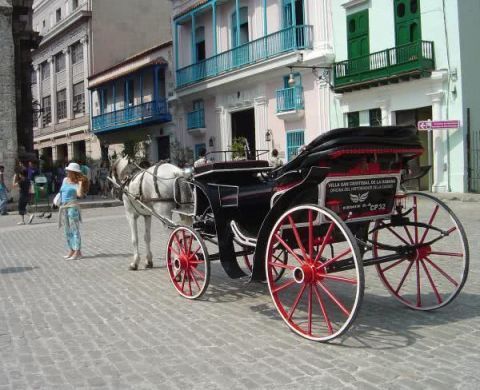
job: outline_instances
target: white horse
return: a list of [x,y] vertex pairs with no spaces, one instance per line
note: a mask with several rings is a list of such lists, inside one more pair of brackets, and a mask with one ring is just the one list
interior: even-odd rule
[[[168,163],[159,164],[146,169],[139,169],[133,164],[129,162],[128,158],[124,157],[115,161],[112,165],[111,174],[111,179],[118,185],[122,186],[129,195],[124,192],[120,195],[125,207],[126,216],[130,226],[132,243],[134,252],[133,261],[128,268],[131,270],[137,270],[140,259],[138,237],[137,221],[140,216],[143,216],[145,224],[145,232],[144,239],[146,246],[146,268],[152,268],[153,266],[151,247],[151,227],[152,213],[142,206],[139,201],[152,210],[158,215],[171,219],[172,210],[175,205],[174,195],[176,179],[182,177],[186,177],[188,173],[176,166]],[[192,196],[185,191],[188,186],[182,185],[182,197]]]

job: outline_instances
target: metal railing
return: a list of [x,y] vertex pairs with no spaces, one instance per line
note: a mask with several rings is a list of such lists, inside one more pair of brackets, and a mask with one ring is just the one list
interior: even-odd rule
[[204,128],[205,126],[205,120],[204,109],[200,109],[195,111],[187,113],[187,128],[188,130],[193,129]]
[[167,102],[165,98],[159,98],[153,101],[102,114],[92,117],[93,132],[102,131],[129,126],[135,125],[156,120],[163,121],[167,121],[171,120],[171,116],[168,110]]
[[251,41],[229,50],[194,64],[187,66],[176,71],[176,83],[177,87],[181,87],[231,71],[290,51],[302,49],[312,49],[313,29],[311,25],[301,25],[299,26],[291,26],[258,39]]
[[281,89],[276,91],[277,108],[277,112],[282,112],[296,110],[300,110],[304,109],[304,104],[303,89],[302,85],[289,88]]
[[349,60],[339,62],[334,64],[334,81],[335,87],[382,78],[386,78],[417,70],[430,70],[434,69],[434,44],[430,41],[418,41],[418,42],[406,44]]

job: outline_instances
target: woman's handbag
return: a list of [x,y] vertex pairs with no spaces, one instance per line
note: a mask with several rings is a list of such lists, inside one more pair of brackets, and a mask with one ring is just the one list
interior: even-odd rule
[[59,193],[57,193],[53,200],[53,202],[54,206],[59,207],[60,207],[61,203],[61,194]]

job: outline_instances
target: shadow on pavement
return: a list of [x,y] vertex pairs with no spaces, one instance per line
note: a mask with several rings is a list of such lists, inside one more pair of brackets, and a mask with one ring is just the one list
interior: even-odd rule
[[19,266],[21,267],[9,267],[1,269],[0,270],[0,274],[6,274],[19,273],[33,270],[38,268],[40,267],[25,267]]

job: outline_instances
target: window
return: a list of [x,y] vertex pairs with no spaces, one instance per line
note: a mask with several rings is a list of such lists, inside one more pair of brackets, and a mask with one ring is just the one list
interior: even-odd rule
[[43,110],[42,119],[42,123],[43,127],[44,127],[48,126],[51,122],[51,96],[47,96],[42,99],[42,106]]
[[79,114],[85,112],[84,83],[83,81],[74,85],[73,86],[73,103],[72,101],[74,115],[75,114]]
[[58,23],[62,18],[61,12],[61,8],[58,8],[56,11],[56,22]]
[[71,46],[71,52],[72,64],[76,64],[82,61],[83,61],[83,45],[79,42]]
[[295,25],[299,26],[304,24],[304,15],[303,0],[283,0],[283,28],[289,27]]
[[41,65],[41,72],[42,80],[45,80],[49,78],[50,76],[50,70],[49,63],[47,62],[43,62]]
[[66,89],[64,89],[57,92],[57,118],[59,121],[66,118],[67,116],[67,110],[66,93]]
[[42,29],[45,29],[46,27],[46,20],[43,20],[42,23]]
[[55,67],[56,73],[60,72],[64,70],[65,70],[65,55],[62,53],[60,53],[55,56]]
[[370,126],[382,126],[382,115],[380,107],[375,109],[373,109],[369,110],[369,120]]
[[200,153],[203,149],[206,150],[207,150],[206,145],[205,143],[201,143],[199,144],[195,144],[195,151],[194,160],[196,160],[200,158]]
[[126,107],[129,107],[134,105],[134,81],[133,79],[129,79],[125,81],[124,91],[125,103]]
[[[420,0],[394,0],[395,4],[394,11],[396,46],[399,46],[411,43],[419,42],[421,39],[421,27],[420,4]],[[408,52],[403,56],[409,57]]]
[[78,0],[72,0],[72,10],[76,10],[74,9],[78,8]]
[[198,62],[203,60],[206,58],[205,43],[205,28],[203,27],[199,27],[196,29],[195,36],[196,42],[195,46],[196,56],[196,61]]
[[239,9],[239,17],[240,29],[239,34],[240,42],[237,41],[237,24],[236,11],[232,15],[232,39],[233,47],[236,47],[248,42],[249,41],[248,32],[248,7],[243,7]]
[[347,120],[349,129],[350,128],[355,127],[359,127],[360,123],[360,116],[358,111],[356,112],[352,112],[347,114]]
[[304,139],[304,131],[302,130],[296,130],[294,131],[288,131],[287,134],[287,161],[291,161],[298,153],[298,149],[302,146],[303,146],[305,142]]

